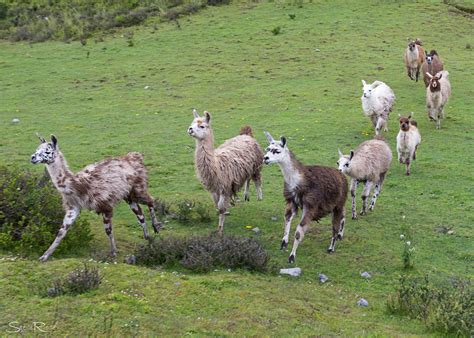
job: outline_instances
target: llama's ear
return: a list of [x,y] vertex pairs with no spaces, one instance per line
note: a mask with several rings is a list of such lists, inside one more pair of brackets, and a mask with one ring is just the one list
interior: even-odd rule
[[426,72],[426,75],[431,79],[434,77],[428,72]]
[[274,140],[270,133],[266,131],[264,131],[264,133],[266,137],[269,142],[270,143],[274,142]]
[[363,80],[362,81],[363,86],[366,86],[366,82],[367,81]]
[[398,114],[399,119],[402,117],[401,114]]
[[38,133],[36,133],[36,135],[39,139],[41,143],[46,143],[46,140]]
[[57,139],[52,133],[51,136],[51,141],[54,148],[58,147],[57,146]]
[[200,117],[196,109],[193,109],[193,114],[195,118],[199,118]]
[[207,111],[205,111],[204,114],[205,114],[206,122],[209,123],[210,123],[211,116],[209,112]]
[[414,113],[412,112],[411,112],[408,117],[408,119],[411,119]]
[[438,80],[441,79],[443,74],[441,73],[438,78]]
[[338,152],[339,158],[343,157],[344,156],[340,149],[338,147]]
[[352,159],[354,155],[354,154],[353,150],[350,150],[350,153],[349,160],[353,160]]
[[286,146],[286,142],[287,142],[285,137],[283,136],[281,136],[280,141],[282,147],[285,147]]

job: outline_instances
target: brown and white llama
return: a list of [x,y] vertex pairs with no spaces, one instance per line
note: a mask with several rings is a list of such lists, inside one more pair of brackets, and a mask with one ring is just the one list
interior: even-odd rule
[[261,170],[263,159],[263,153],[260,146],[252,136],[252,130],[250,126],[243,127],[239,135],[226,141],[216,149],[214,147],[214,138],[210,123],[211,117],[210,113],[205,111],[204,116],[200,117],[194,108],[193,113],[195,118],[188,129],[188,134],[196,139],[195,160],[195,165],[197,176],[205,187],[211,194],[216,207],[219,212],[219,223],[217,229],[219,233],[223,232],[225,216],[232,200],[245,183],[245,189],[244,196],[245,200],[249,200],[249,190],[250,180],[254,181],[256,187],[258,200],[262,200],[261,175]]
[[410,175],[410,169],[411,161],[416,159],[416,152],[418,147],[421,142],[421,136],[417,127],[417,122],[412,119],[412,113],[407,117],[399,116],[400,131],[399,132],[396,139],[397,141],[397,151],[399,163],[406,164],[406,176]]
[[444,108],[451,94],[451,85],[449,79],[449,71],[442,71],[433,76],[427,72],[428,77],[430,77],[430,81],[429,85],[426,90],[426,104],[429,118],[436,122],[436,129],[440,129],[441,124],[441,120],[445,118]]
[[376,136],[376,139],[366,141],[362,143],[356,148],[355,152],[351,150],[349,155],[343,155],[339,149],[339,159],[337,163],[340,171],[345,174],[351,177],[350,189],[352,200],[352,219],[357,219],[356,206],[356,190],[359,183],[364,181],[365,185],[362,194],[362,200],[363,204],[360,214],[365,216],[367,208],[367,200],[374,183],[375,185],[374,193],[368,210],[373,210],[378,197],[381,191],[386,174],[388,172],[392,159],[392,153],[388,145],[380,136]]
[[288,245],[291,222],[298,210],[302,210],[301,220],[296,229],[293,247],[289,259],[290,264],[295,262],[297,247],[302,241],[311,221],[317,221],[332,213],[332,237],[330,245],[327,250],[330,254],[335,251],[336,240],[342,240],[344,231],[345,219],[345,205],[348,190],[347,181],[344,175],[334,168],[319,166],[307,166],[298,161],[292,152],[288,149],[285,136],[276,141],[269,133],[264,132],[270,144],[267,149],[264,159],[265,164],[277,163],[280,167],[284,180],[284,197],[286,201],[285,220],[285,229],[280,249],[285,249]]
[[148,205],[154,231],[158,232],[161,226],[155,216],[154,201],[148,192],[148,184],[147,171],[144,165],[142,153],[134,152],[128,153],[126,156],[106,159],[100,162],[89,165],[79,172],[75,174],[71,172],[63,155],[59,149],[56,136],[52,135],[49,144],[45,139],[39,136],[41,143],[31,158],[32,164],[44,163],[55,187],[56,187],[62,196],[63,204],[66,214],[61,227],[53,243],[39,259],[43,262],[47,260],[63,239],[83,208],[91,210],[103,215],[103,219],[105,231],[109,238],[112,256],[115,256],[117,251],[114,237],[112,233],[112,220],[114,207],[119,201],[124,200],[129,204],[143,229],[145,239],[149,236],[145,219],[139,203]]
[[405,66],[406,64],[407,73],[411,80],[415,80],[418,81],[419,76],[421,67],[425,60],[425,52],[419,39],[414,40],[416,41],[410,40],[408,46],[405,50],[404,56]]
[[427,75],[429,74],[432,76],[436,75],[436,74],[444,69],[444,68],[443,64],[436,51],[435,50],[431,50],[429,54],[427,52],[425,56],[425,61],[423,64],[422,68],[423,78],[425,85],[425,87],[428,87],[430,81],[430,77]]

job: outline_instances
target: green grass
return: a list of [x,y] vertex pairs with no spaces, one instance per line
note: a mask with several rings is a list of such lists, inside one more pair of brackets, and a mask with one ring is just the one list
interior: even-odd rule
[[[33,259],[11,259],[5,252],[0,263],[0,333],[12,329],[7,324],[15,320],[31,335],[34,321],[46,323],[46,329],[56,335],[152,335],[372,335],[393,336],[425,334],[427,329],[418,321],[387,314],[386,305],[387,295],[395,290],[402,267],[403,243],[398,236],[408,231],[416,249],[410,274],[434,273],[439,275],[472,277],[473,174],[473,92],[472,80],[473,56],[472,21],[449,11],[446,5],[436,2],[375,1],[371,2],[318,2],[288,6],[279,1],[265,4],[240,4],[211,8],[181,20],[181,30],[174,23],[160,24],[153,34],[153,20],[134,31],[134,47],[127,46],[126,29],[98,44],[61,43],[23,44],[0,43],[0,117],[1,123],[0,160],[26,166],[38,143],[34,132],[54,133],[73,171],[106,157],[120,155],[132,150],[143,152],[150,175],[151,194],[169,201],[192,199],[210,203],[210,197],[195,177],[193,160],[194,142],[185,132],[192,119],[192,108],[211,111],[217,145],[236,134],[242,125],[251,124],[261,145],[266,146],[263,130],[288,137],[288,145],[303,162],[336,167],[338,147],[346,152],[371,136],[372,128],[360,109],[361,81],[384,80],[398,96],[386,136],[395,155],[397,115],[414,111],[423,139],[410,177],[404,177],[404,168],[394,161],[374,212],[355,221],[347,220],[344,241],[338,243],[334,256],[325,253],[331,237],[330,218],[314,225],[299,248],[296,265],[303,269],[302,277],[293,278],[236,271],[218,271],[202,275],[121,264],[121,258],[143,242],[141,229],[125,203],[116,208],[114,229],[120,256],[117,264],[99,264],[105,279],[99,289],[83,295],[42,298],[34,291],[37,286],[63,275],[81,263],[109,250],[100,217],[89,214],[96,236],[90,254],[59,256],[44,265]],[[283,228],[283,179],[277,166],[263,168],[264,200],[257,203],[253,189],[250,203],[238,203],[226,220],[225,233],[248,236],[251,232],[244,227],[250,225],[261,228],[260,239],[278,267],[287,267],[288,252],[279,251]],[[426,118],[424,84],[411,82],[405,74],[403,55],[407,37],[421,37],[427,49],[436,49],[450,73],[453,94],[446,108],[447,117],[439,131]],[[184,225],[171,221],[159,236],[203,234],[216,230],[217,215],[207,224]],[[435,231],[438,226],[453,227],[454,235],[441,234]],[[318,281],[318,272],[326,273],[331,280],[322,286]],[[360,308],[355,304],[361,296],[369,301],[369,308]],[[365,281],[358,274],[368,270],[374,278]],[[280,34],[274,35],[271,30],[280,26]],[[9,122],[14,118],[20,118],[18,125]],[[357,204],[361,205],[359,189]]]

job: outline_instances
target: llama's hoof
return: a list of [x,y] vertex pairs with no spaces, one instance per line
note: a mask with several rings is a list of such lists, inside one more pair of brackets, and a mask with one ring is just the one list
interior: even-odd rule
[[334,253],[334,248],[331,248],[331,247],[327,249],[327,253],[331,254]]
[[39,259],[40,262],[46,262],[48,260],[49,256],[45,255],[42,255]]
[[366,211],[362,210],[361,212],[360,210],[360,215],[366,215]]
[[343,234],[342,233],[338,233],[337,235],[337,239],[339,240],[343,240]]
[[161,229],[163,224],[160,222],[156,224],[152,224],[153,229],[155,233],[159,233]]
[[295,257],[292,253],[289,257],[289,260],[288,260],[290,264],[294,263],[295,261]]
[[249,196],[244,196],[244,201],[250,201],[250,200]]
[[283,239],[281,245],[280,250],[283,250],[287,248],[288,246],[288,242],[284,242],[286,241],[284,240]]
[[357,220],[357,215],[355,214],[352,215],[352,220]]
[[410,172],[406,172],[406,176],[410,176]]

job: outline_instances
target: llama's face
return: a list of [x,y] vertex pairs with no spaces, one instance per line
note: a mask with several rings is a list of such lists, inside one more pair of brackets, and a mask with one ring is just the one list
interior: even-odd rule
[[[436,76],[431,76],[429,84],[430,89],[432,92],[439,91],[440,89],[440,84],[439,80],[441,79],[442,75],[438,76],[440,77]],[[426,73],[428,74],[430,73]],[[431,75],[427,75],[429,76]]]
[[195,117],[188,129],[188,134],[193,137],[197,139],[201,140],[207,137],[210,133],[210,116],[209,112],[205,112],[204,117],[199,116],[196,110],[193,110],[194,117]]
[[410,122],[411,116],[407,117],[400,116],[399,120],[400,128],[403,131],[408,131],[410,127]]
[[351,161],[354,154],[352,150],[351,151],[349,156],[345,155],[344,156],[340,150],[339,151],[339,159],[337,162],[338,168],[340,172],[345,173],[346,173],[350,166]]
[[371,84],[367,84],[364,80],[362,80],[363,88],[363,97],[366,98],[371,98],[369,97],[373,94],[372,93],[373,88]]
[[286,145],[286,138],[282,136],[280,140],[274,140],[272,136],[268,132],[264,132],[267,138],[270,143],[266,149],[266,153],[264,157],[264,164],[279,163],[285,161],[288,157],[288,149]]
[[416,47],[415,41],[410,41],[408,45],[408,47],[411,52],[415,51]]
[[433,61],[434,57],[434,55],[428,54],[426,54],[426,60],[427,64],[431,65]]
[[52,134],[50,143],[46,142],[45,138],[40,137],[41,144],[38,147],[35,153],[31,157],[31,163],[35,164],[42,163],[48,164],[53,163],[57,155],[57,139]]

